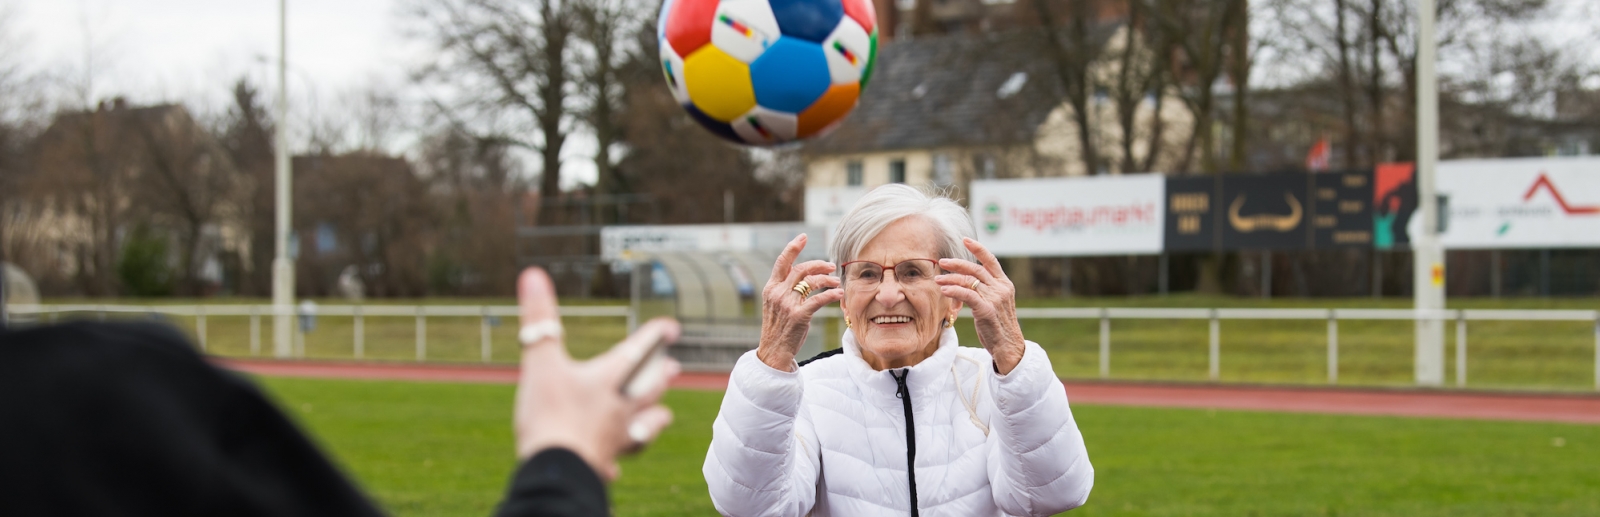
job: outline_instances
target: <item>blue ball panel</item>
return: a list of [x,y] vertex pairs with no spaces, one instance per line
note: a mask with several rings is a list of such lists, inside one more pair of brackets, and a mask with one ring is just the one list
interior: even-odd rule
[[823,42],[835,29],[844,15],[842,0],[768,0],[783,36],[799,38],[819,43]]
[[693,119],[710,132],[724,139],[740,144],[749,145],[733,129],[729,124],[718,121],[714,119],[700,110],[691,103],[683,106]]
[[819,44],[783,36],[750,65],[751,78],[758,105],[771,110],[797,114],[809,107],[828,90],[832,82],[825,53]]

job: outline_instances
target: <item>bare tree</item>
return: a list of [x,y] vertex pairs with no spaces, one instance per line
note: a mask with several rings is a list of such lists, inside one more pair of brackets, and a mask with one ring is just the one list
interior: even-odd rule
[[[595,192],[604,195],[621,193],[627,190],[615,173],[616,162],[612,151],[622,140],[619,110],[622,106],[627,60],[631,52],[644,52],[643,48],[629,48],[637,43],[633,37],[641,28],[641,11],[633,0],[577,0],[574,5],[575,35],[583,44],[579,68],[579,82],[584,106],[580,111],[584,124],[593,132],[596,148],[594,162],[597,173]],[[605,215],[597,212],[594,221],[606,223]]]
[[247,273],[240,285],[241,294],[260,296],[268,294],[271,288],[271,263],[274,253],[275,204],[274,175],[274,123],[262,102],[260,91],[243,78],[236,81],[230,93],[232,102],[215,131],[219,142],[240,174],[248,178],[247,200],[241,203],[247,213],[245,217],[250,236],[249,247],[241,260]]
[[1229,48],[1236,40],[1229,36],[1245,29],[1241,16],[1247,10],[1239,5],[1247,0],[1220,0],[1212,2],[1188,2],[1180,0],[1153,0],[1152,20],[1171,41],[1177,60],[1175,78],[1180,95],[1193,117],[1193,127],[1178,170],[1192,170],[1194,152],[1197,146],[1200,152],[1200,171],[1213,174],[1219,170],[1215,154],[1215,132],[1213,126],[1216,96],[1213,86],[1227,71],[1228,62],[1233,55]]
[[[1125,40],[1120,48],[1109,56],[1115,59],[1116,69],[1110,96],[1114,103],[1121,136],[1119,140],[1122,158],[1120,168],[1121,172],[1153,171],[1166,146],[1164,140],[1166,131],[1163,113],[1166,92],[1171,81],[1172,41],[1157,24],[1150,21],[1149,7],[1141,0],[1127,0],[1128,14]],[[1144,133],[1146,154],[1143,160],[1138,159],[1134,149],[1140,138],[1138,119],[1139,106],[1148,99],[1151,104],[1151,123]]]
[[[225,152],[212,138],[210,134],[190,117],[187,110],[169,105],[134,110],[121,120],[130,129],[124,136],[136,142],[133,156],[139,165],[130,190],[151,217],[149,222],[169,228],[176,233],[178,248],[178,294],[193,296],[205,294],[199,278],[202,257],[215,253],[221,225],[242,222],[244,215],[241,202],[247,187],[246,177],[239,174]],[[208,239],[205,234],[208,230],[219,234]]]
[[566,0],[538,0],[526,3],[506,0],[417,0],[412,13],[426,24],[426,34],[444,54],[441,60],[423,70],[420,76],[455,89],[455,100],[441,103],[455,122],[484,138],[535,151],[541,156],[540,195],[553,197],[559,193],[563,149],[573,121],[566,100],[572,88],[570,54],[576,23],[576,12]]
[[1097,35],[1105,29],[1095,26],[1098,19],[1096,2],[1082,1],[1067,2],[1064,7],[1051,0],[1033,0],[1032,4],[1038,20],[1045,32],[1046,50],[1053,64],[1053,68],[1071,106],[1079,140],[1080,156],[1086,171],[1091,174],[1097,174],[1104,170],[1094,139],[1096,125],[1091,121],[1090,102],[1100,88],[1096,83],[1095,70],[1105,52],[1105,39]]

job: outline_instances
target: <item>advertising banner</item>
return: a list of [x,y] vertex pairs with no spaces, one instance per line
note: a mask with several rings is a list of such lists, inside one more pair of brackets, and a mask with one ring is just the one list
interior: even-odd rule
[[1372,201],[1373,196],[1373,176],[1369,170],[1312,174],[1312,200],[1311,206],[1312,220],[1312,249],[1326,249],[1340,247],[1367,247],[1373,244],[1374,217]]
[[807,187],[804,206],[804,221],[808,225],[827,228],[831,231],[855,203],[869,190],[865,187]]
[[1309,246],[1310,209],[1307,197],[1309,181],[1308,175],[1301,173],[1284,174],[1224,176],[1220,206],[1213,208],[1222,211],[1221,237],[1223,249],[1301,249]]
[[1408,225],[1418,206],[1417,187],[1414,179],[1415,173],[1415,164],[1410,162],[1379,164],[1375,169],[1373,181],[1373,247],[1379,250],[1389,250],[1397,247],[1406,248],[1409,244]]
[[801,233],[810,235],[810,242],[801,255],[802,260],[825,258],[826,243],[823,237],[825,230],[800,223],[764,223],[757,224],[657,225],[623,226],[609,226],[601,229],[601,258],[606,261],[631,260],[637,253],[674,252],[743,252],[750,251],[768,253],[775,257],[792,238]]
[[974,180],[970,187],[970,206],[980,239],[996,256],[1062,256],[1156,254],[1161,252],[1165,217],[1163,194],[1166,180],[1162,175],[1141,174],[1113,176],[1000,180]]
[[1441,235],[1442,244],[1449,249],[1600,247],[1600,158],[1588,157],[1452,161],[1439,162],[1436,188],[1447,200],[1445,231]]
[[1180,177],[1168,178],[1166,184],[1166,215],[1164,249],[1169,252],[1206,251],[1220,248],[1221,244],[1217,230],[1218,220],[1215,200],[1221,185],[1222,175],[1197,177]]

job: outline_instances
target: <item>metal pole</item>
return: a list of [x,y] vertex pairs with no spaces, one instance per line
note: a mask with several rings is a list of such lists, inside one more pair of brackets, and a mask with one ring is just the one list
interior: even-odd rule
[[259,355],[260,349],[260,311],[259,306],[252,306],[251,310],[250,329],[250,353],[253,357]]
[[638,318],[641,307],[642,295],[642,290],[646,280],[643,275],[653,274],[653,262],[633,262],[630,277],[630,307],[627,318],[627,327],[630,334],[638,328]]
[[426,326],[423,306],[418,306],[416,313],[416,327],[415,331],[416,347],[416,361],[420,362],[425,360],[426,356]]
[[276,101],[275,140],[276,211],[275,238],[276,253],[273,264],[274,344],[274,355],[280,358],[290,356],[291,338],[295,333],[290,306],[294,297],[294,268],[289,256],[289,238],[291,222],[291,166],[288,150],[287,133],[286,28],[287,0],[280,0],[280,39],[278,77],[279,81]]
[[354,357],[361,360],[364,356],[364,316],[361,305],[354,308],[353,336],[354,344]]
[[1419,202],[1418,211],[1422,218],[1422,232],[1413,240],[1414,268],[1415,350],[1414,367],[1415,381],[1418,385],[1437,386],[1444,382],[1444,323],[1436,312],[1444,309],[1444,255],[1438,239],[1438,206],[1435,183],[1435,172],[1438,155],[1438,102],[1436,73],[1435,0],[1417,0],[1419,18],[1416,61],[1417,84],[1417,153],[1416,172]]
[[201,350],[207,351],[207,335],[206,316],[204,312],[204,307],[200,305],[196,305],[196,331]]
[[1210,380],[1214,382],[1219,380],[1220,376],[1220,321],[1217,309],[1211,309],[1209,324],[1208,369],[1208,375]]
[[[4,330],[7,326],[9,321],[9,315],[6,303],[7,290],[6,289],[6,273],[4,263],[3,244],[0,244],[0,330]],[[0,243],[3,243],[3,231],[4,225],[0,223]],[[4,208],[1,204],[0,208]]]
[[490,326],[489,323],[489,307],[485,305],[482,309],[482,317],[480,318],[481,356],[482,362],[486,363],[490,362],[491,358]]
[[1328,314],[1327,331],[1328,346],[1327,355],[1327,368],[1328,384],[1332,385],[1337,384],[1338,372],[1338,325],[1335,310],[1330,309]]
[[1551,262],[1550,249],[1547,248],[1539,250],[1539,288],[1540,296],[1546,298],[1551,297]]
[[1099,354],[1099,362],[1100,376],[1102,379],[1109,378],[1110,370],[1110,325],[1109,310],[1105,308],[1101,308],[1100,331]]
[[1272,256],[1270,251],[1263,251],[1261,261],[1261,273],[1260,277],[1261,283],[1261,293],[1263,299],[1271,299],[1272,283]]
[[1167,295],[1169,291],[1169,256],[1166,252],[1159,255],[1159,294],[1163,296]]
[[1459,389],[1465,387],[1467,375],[1467,361],[1466,357],[1467,351],[1467,326],[1464,317],[1464,310],[1456,310],[1456,359],[1455,363],[1456,375],[1456,385]]

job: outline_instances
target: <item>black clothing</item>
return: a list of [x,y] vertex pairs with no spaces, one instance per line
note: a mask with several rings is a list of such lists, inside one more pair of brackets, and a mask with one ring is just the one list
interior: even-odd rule
[[565,449],[546,449],[519,467],[511,483],[507,497],[496,511],[496,517],[509,517],[610,516],[609,504],[603,484],[597,474],[577,454]]
[[[55,326],[0,330],[0,515],[209,516],[375,516],[383,515],[249,380],[209,364],[179,333],[166,326],[143,323],[72,323]],[[605,488],[591,469],[568,450],[546,450],[521,467],[499,515],[607,515]]]

